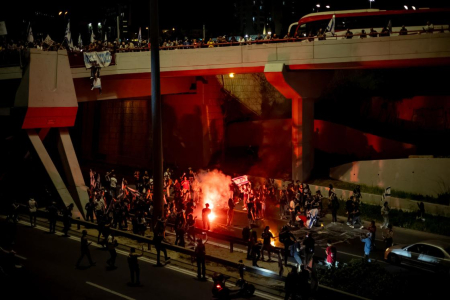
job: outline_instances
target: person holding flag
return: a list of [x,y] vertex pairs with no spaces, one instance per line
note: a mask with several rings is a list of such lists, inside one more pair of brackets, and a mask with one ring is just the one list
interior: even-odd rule
[[73,41],[71,37],[70,24],[70,20],[68,20],[67,28],[66,29],[64,41],[68,44],[67,45],[71,50],[73,47]]
[[139,48],[141,45],[142,40],[141,31],[141,27],[139,27],[139,32],[138,36]]
[[327,27],[326,30],[326,31],[331,32],[334,37],[335,33],[335,15],[333,15],[329,22]]

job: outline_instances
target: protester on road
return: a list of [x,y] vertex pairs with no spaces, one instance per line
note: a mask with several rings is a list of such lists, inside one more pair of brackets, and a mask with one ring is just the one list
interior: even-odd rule
[[392,246],[393,244],[393,238],[394,234],[393,227],[390,223],[386,231],[382,233],[382,237],[385,243],[385,247],[388,248]]
[[28,202],[28,206],[30,219],[30,226],[32,227],[36,227],[36,223],[37,207],[38,207],[37,203],[34,198],[30,198]]
[[116,239],[115,238],[114,234],[110,234],[108,237],[107,242],[107,248],[110,254],[110,258],[108,259],[106,263],[112,268],[116,268],[115,263],[117,255],[116,248],[118,245],[118,243]]
[[272,250],[271,241],[274,237],[270,230],[269,226],[266,226],[262,234],[263,244],[263,248],[261,252],[262,256],[262,261],[264,261],[264,250],[266,250],[268,254],[268,262],[271,262],[271,254]]
[[337,223],[337,211],[338,211],[340,206],[339,201],[335,193],[332,193],[331,196],[331,201],[330,206],[332,214],[332,223]]
[[376,221],[372,220],[370,226],[367,228],[371,234],[372,242],[372,249],[373,251],[376,247],[375,244],[376,228],[375,222]]
[[287,276],[285,282],[285,300],[294,299],[299,289],[298,286],[299,281],[299,277],[297,271],[297,267],[293,266]]
[[381,209],[381,214],[383,218],[383,224],[379,227],[382,229],[384,229],[388,227],[389,223],[389,213],[390,209],[388,205],[388,202],[386,201]]
[[202,213],[203,229],[210,230],[210,225],[209,216],[211,212],[211,209],[209,209],[209,205],[207,202],[205,205],[205,208],[202,209]]
[[195,249],[195,255],[197,263],[197,278],[199,279],[206,280],[206,268],[205,263],[206,249],[204,244],[203,243],[202,239],[198,239],[197,241],[197,245]]
[[329,266],[333,266],[334,267],[336,266],[337,256],[337,248],[332,245],[331,240],[328,240],[327,243],[327,247],[325,251],[326,255],[327,255],[326,262]]
[[232,224],[234,216],[234,210],[235,204],[232,198],[229,198],[228,203],[227,220],[227,227],[232,226]]
[[48,208],[47,206],[49,225],[49,233],[55,233],[56,222],[59,210],[58,209],[56,206],[56,202],[52,202],[52,203]]
[[371,237],[371,233],[369,232],[366,234],[362,234],[360,238],[363,243],[365,244],[364,249],[364,260],[368,262],[371,262],[370,256],[372,240]]
[[130,271],[131,283],[131,285],[135,285],[138,286],[141,284],[140,281],[140,270],[138,260],[139,257],[143,256],[143,245],[141,249],[141,254],[137,254],[135,248],[133,247],[130,248],[130,251],[127,259]]
[[283,242],[284,248],[284,262],[285,266],[287,266],[287,262],[290,250],[289,249],[296,241],[296,239],[294,235],[289,231],[289,227],[286,225],[284,225],[279,235],[279,239],[282,244]]
[[305,258],[304,265],[307,266],[314,255],[315,245],[315,241],[312,237],[312,233],[308,232],[306,234],[306,238],[304,239],[303,244],[305,247]]
[[90,253],[89,246],[91,243],[92,242],[88,242],[87,235],[87,231],[85,230],[82,231],[81,244],[81,255],[76,264],[76,268],[79,268],[80,264],[80,263],[84,257],[85,256],[87,256],[90,266],[95,266],[96,263],[92,261]]
[[163,242],[165,238],[165,224],[164,220],[160,219],[158,219],[154,229],[154,242],[157,253],[157,266],[163,266],[160,261],[160,252],[162,251],[164,255],[165,260],[166,264],[170,259],[171,258],[167,256],[167,252]]
[[68,232],[69,231],[71,226],[72,212],[74,206],[71,202],[66,208],[63,213],[63,222],[64,228],[63,226],[64,237],[69,237]]
[[94,223],[94,210],[95,206],[92,199],[89,199],[89,202],[85,205],[86,215],[86,221]]

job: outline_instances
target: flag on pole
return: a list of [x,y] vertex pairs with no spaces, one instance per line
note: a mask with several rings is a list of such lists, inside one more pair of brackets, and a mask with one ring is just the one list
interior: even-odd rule
[[81,34],[79,34],[78,43],[78,47],[81,48],[83,47],[82,38],[81,39]]
[[74,48],[73,47],[73,41],[71,36],[70,25],[70,20],[68,20],[68,22],[65,34],[65,40],[70,49]]
[[141,44],[142,40],[141,31],[141,27],[139,27],[139,31],[138,38],[139,46]]
[[94,43],[95,40],[95,36],[92,28],[91,32],[90,43]]
[[390,19],[387,26],[388,28],[390,33],[392,33],[392,24]]
[[329,22],[327,27],[326,29],[327,31],[332,33],[334,36],[335,32],[335,15],[333,15]]
[[7,31],[5,21],[0,21],[0,35],[7,35]]
[[32,43],[34,42],[33,31],[32,33],[31,23],[29,23],[28,31],[27,42]]
[[46,35],[48,36],[44,39],[44,43],[50,46],[53,45],[54,41],[51,39],[49,35]]

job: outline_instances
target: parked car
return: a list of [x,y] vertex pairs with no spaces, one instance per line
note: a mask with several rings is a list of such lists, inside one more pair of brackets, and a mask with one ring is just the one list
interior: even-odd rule
[[387,248],[385,251],[384,259],[389,262],[395,264],[402,264],[421,269],[442,273],[450,274],[450,242],[435,240],[426,241],[407,245],[397,245]]

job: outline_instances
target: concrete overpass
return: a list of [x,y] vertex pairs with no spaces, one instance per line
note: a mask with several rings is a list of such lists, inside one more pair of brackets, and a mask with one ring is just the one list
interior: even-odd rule
[[[308,177],[313,167],[313,153],[312,142],[314,126],[313,102],[321,93],[321,83],[333,76],[333,70],[344,69],[391,68],[450,65],[450,34],[443,33],[360,39],[343,39],[309,42],[294,42],[194,49],[171,50],[161,51],[162,95],[181,95],[198,93],[201,88],[201,76],[235,73],[264,73],[267,80],[285,97],[292,100],[292,177],[302,181]],[[90,71],[83,68],[71,68],[66,52],[44,52],[31,49],[30,62],[23,73],[17,68],[0,69],[0,79],[4,80],[21,78],[21,83],[16,95],[15,107],[24,109],[24,120],[22,128],[28,130],[28,135],[61,196],[67,204],[75,200],[81,211],[87,200],[86,190],[72,144],[66,128],[74,125],[78,106],[77,102],[147,97],[151,95],[150,72],[150,52],[139,52],[117,53],[115,57],[116,64],[101,70],[103,94],[91,91],[89,81]],[[67,188],[52,162],[42,142],[50,128],[58,128],[60,139],[60,153],[66,163],[66,175],[72,188]]]

